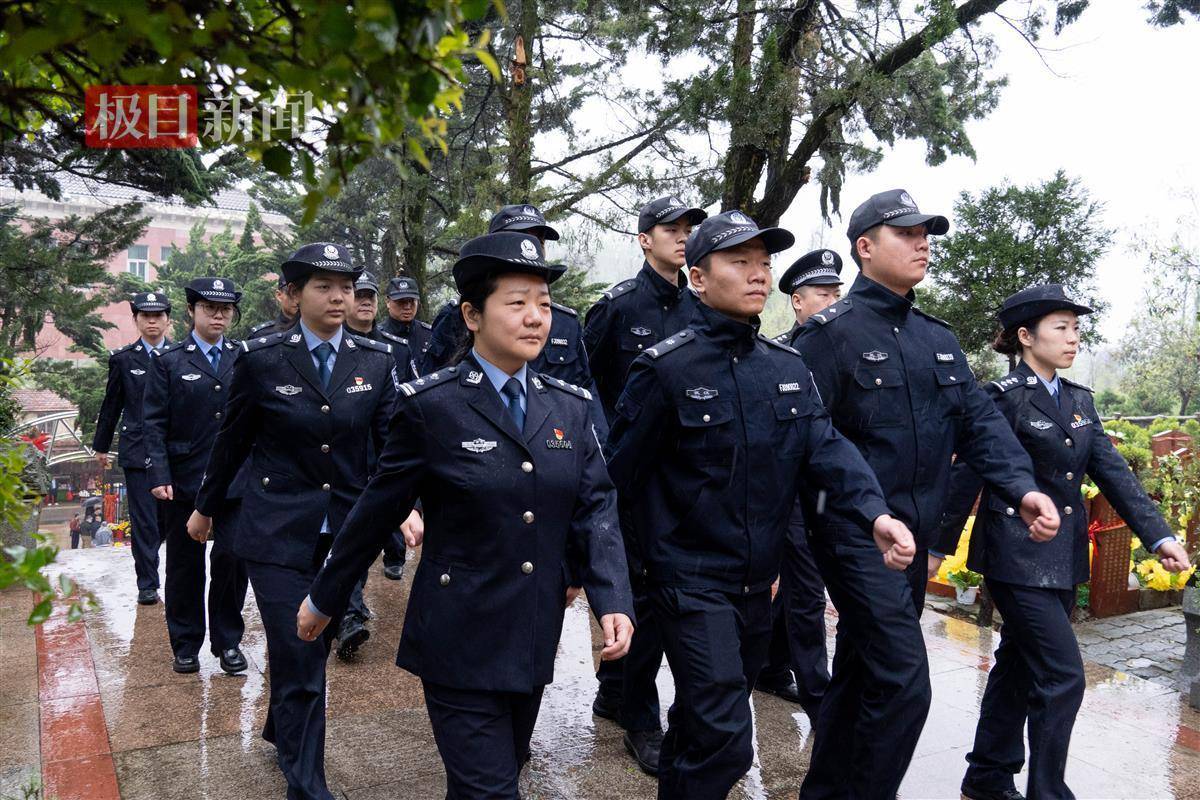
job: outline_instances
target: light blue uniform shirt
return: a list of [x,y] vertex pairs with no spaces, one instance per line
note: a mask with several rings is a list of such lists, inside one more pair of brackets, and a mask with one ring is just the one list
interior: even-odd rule
[[476,349],[472,348],[472,354],[479,364],[485,375],[500,396],[505,408],[509,407],[509,398],[501,391],[510,378],[516,378],[523,388],[520,396],[520,403],[522,411],[527,411],[527,364],[523,364],[519,371],[514,375],[510,376],[501,369],[482,357]]
[[224,343],[223,336],[218,339],[217,343],[211,345],[199,337],[194,330],[191,333],[191,337],[205,358],[211,363],[210,353],[212,349],[216,349],[223,354],[222,350]]

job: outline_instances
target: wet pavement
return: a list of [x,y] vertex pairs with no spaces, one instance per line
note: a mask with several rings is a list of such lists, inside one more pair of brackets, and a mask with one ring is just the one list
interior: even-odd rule
[[[271,747],[259,738],[267,701],[265,641],[252,597],[246,607],[247,633],[242,646],[251,668],[244,676],[228,677],[205,649],[199,675],[174,674],[161,605],[137,607],[131,555],[124,547],[63,551],[58,567],[95,595],[101,607],[78,625],[56,618],[35,635],[22,625],[31,601],[26,592],[0,593],[0,798],[21,797],[20,787],[39,771],[56,800],[126,800],[283,798],[284,788]],[[335,795],[356,800],[444,797],[445,782],[416,679],[393,664],[414,563],[410,563],[403,582],[386,581],[375,565],[365,598],[377,617],[371,624],[372,636],[355,663],[329,662],[327,773]],[[1169,687],[1089,661],[1087,694],[1075,730],[1067,777],[1079,798],[1195,798],[1200,795],[1200,712],[1188,708],[1185,697]],[[654,798],[656,785],[626,757],[617,725],[591,716],[598,634],[582,599],[568,613],[553,685],[548,688],[534,736],[532,762],[521,781],[527,800],[558,798]],[[954,798],[965,766],[993,648],[993,632],[934,612],[923,619],[935,689],[933,707],[900,795],[904,798]],[[771,696],[754,695],[757,753],[753,769],[730,796],[741,800],[795,797],[811,752],[811,728],[799,708]],[[666,667],[658,675],[664,710],[674,694]],[[831,609],[827,618],[831,635],[837,617]]]

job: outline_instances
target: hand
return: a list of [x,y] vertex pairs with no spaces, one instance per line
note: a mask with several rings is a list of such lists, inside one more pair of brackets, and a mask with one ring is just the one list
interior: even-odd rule
[[413,509],[406,520],[401,524],[400,529],[407,546],[415,548],[422,544],[424,532],[424,525],[422,515],[415,509]]
[[108,453],[95,452],[95,459],[102,469],[106,469],[109,467],[111,459]]
[[1060,518],[1057,510],[1050,498],[1045,494],[1038,492],[1029,492],[1021,499],[1020,512],[1022,519],[1029,527],[1031,539],[1036,542],[1048,542],[1056,536],[1060,525]]
[[778,593],[780,584],[780,579],[781,578],[777,577],[770,587],[770,593],[772,601],[774,601]]
[[937,574],[944,559],[931,553],[928,555],[927,568],[927,577],[932,580]]
[[187,532],[190,537],[196,541],[201,543],[206,542],[211,532],[212,526],[212,518],[204,515],[197,511],[193,511],[188,520],[187,525]]
[[1177,541],[1169,540],[1159,546],[1156,552],[1164,569],[1170,572],[1179,573],[1190,569],[1190,561],[1186,550]]
[[151,490],[151,494],[157,499],[166,501],[173,500],[173,487],[170,485],[155,486]]
[[916,552],[913,535],[904,523],[889,515],[881,515],[875,519],[872,532],[876,544],[883,555],[885,564],[889,569],[901,571],[911,564]]
[[621,613],[605,614],[600,621],[604,639],[604,647],[601,653],[601,660],[615,660],[623,657],[627,654],[634,629],[632,622],[627,615]]
[[300,639],[310,642],[314,640],[324,631],[330,620],[319,616],[310,611],[307,599],[301,601],[297,614],[297,634]]
[[568,586],[566,592],[565,605],[568,609],[573,604],[582,591],[582,587],[572,586]]

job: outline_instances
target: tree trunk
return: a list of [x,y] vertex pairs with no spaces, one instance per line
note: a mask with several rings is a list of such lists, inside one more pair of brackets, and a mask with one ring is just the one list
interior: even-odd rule
[[413,193],[407,200],[403,208],[404,243],[401,266],[405,273],[416,280],[419,294],[419,318],[430,321],[433,311],[427,301],[428,290],[427,273],[429,246],[426,234],[425,218],[428,202],[429,180],[424,176],[410,184]]
[[1180,392],[1180,408],[1178,415],[1182,417],[1187,415],[1190,404],[1191,394],[1190,392]]
[[533,42],[538,30],[538,9],[537,0],[522,0],[520,12],[513,34],[514,42],[520,41],[524,45],[521,49],[514,45],[514,59],[507,93],[508,111],[508,155],[507,174],[510,192],[509,203],[525,203],[530,201],[532,144],[533,132],[531,119],[533,91],[529,71],[533,55]]
[[752,205],[754,193],[765,162],[766,152],[762,145],[758,117],[760,113],[759,100],[751,90],[753,78],[752,61],[754,46],[755,0],[737,0],[738,17],[730,58],[733,73],[732,80],[733,86],[727,113],[730,124],[730,144],[725,161],[722,209],[748,209]]

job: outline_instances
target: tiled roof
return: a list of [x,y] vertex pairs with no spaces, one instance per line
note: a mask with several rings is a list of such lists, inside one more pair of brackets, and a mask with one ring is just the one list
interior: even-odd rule
[[[184,208],[188,205],[180,199],[164,199],[141,190],[125,186],[109,184],[69,174],[61,174],[57,178],[62,190],[62,198],[65,203],[73,199],[93,198],[116,203],[137,201]],[[246,192],[236,189],[230,189],[218,193],[211,205],[198,207],[238,212],[247,212],[253,200]],[[0,180],[0,185],[11,188],[12,184],[7,180]]]
[[43,389],[16,389],[12,393],[20,408],[27,414],[43,415],[62,411],[75,410],[74,404],[52,391]]

